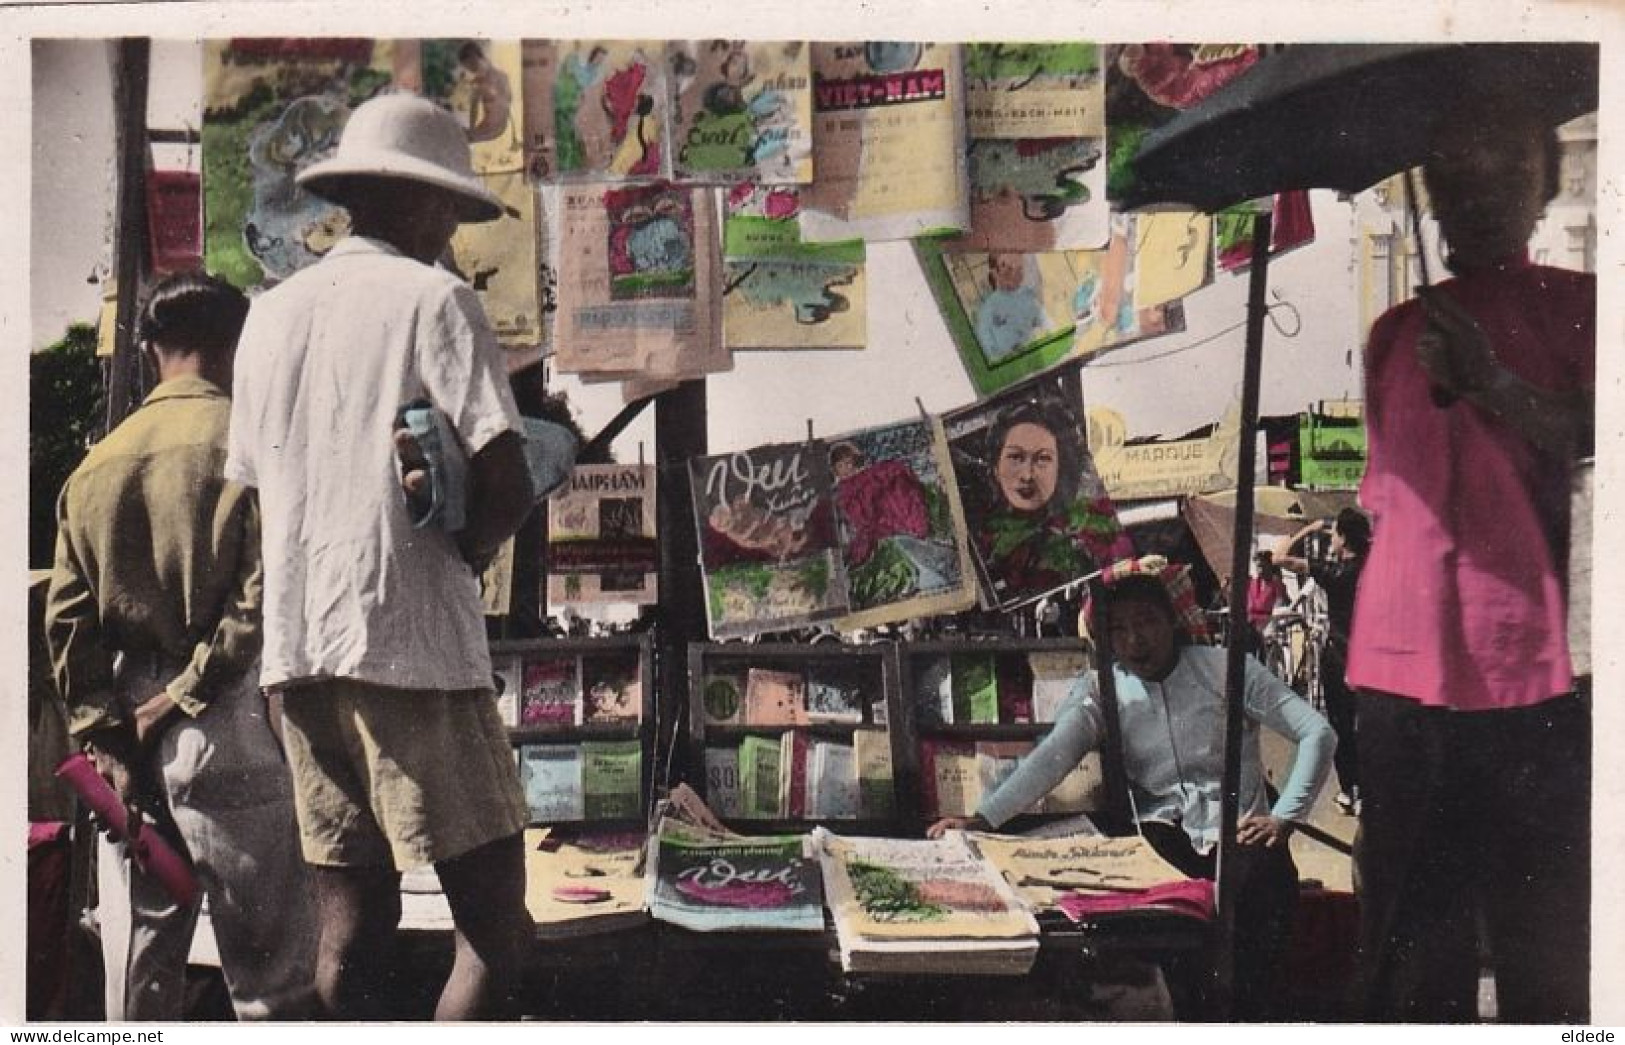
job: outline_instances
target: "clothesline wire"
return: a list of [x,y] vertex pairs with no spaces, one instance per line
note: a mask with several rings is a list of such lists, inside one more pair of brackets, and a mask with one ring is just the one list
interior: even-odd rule
[[[1248,321],[1243,319],[1208,336],[1188,344],[1150,355],[1114,361],[1086,362],[1086,369],[1099,369],[1141,365],[1178,355],[1205,346],[1246,327]],[[1302,324],[1300,312],[1292,302],[1283,299],[1276,293],[1277,301],[1265,308],[1265,316],[1280,335],[1287,338],[1295,338],[1301,331]],[[1276,314],[1277,309],[1291,316],[1291,330],[1287,328]]]

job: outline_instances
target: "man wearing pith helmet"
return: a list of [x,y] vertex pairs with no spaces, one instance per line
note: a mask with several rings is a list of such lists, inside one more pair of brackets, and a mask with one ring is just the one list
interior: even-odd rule
[[[248,317],[237,362],[227,475],[259,489],[264,522],[265,628],[262,685],[282,691],[303,855],[314,870],[322,929],[316,988],[330,1016],[348,1019],[381,1018],[387,951],[400,919],[399,886],[402,870],[431,863],[438,873],[456,925],[455,963],[435,1010],[438,1020],[506,1016],[531,927],[524,903],[524,798],[495,700],[476,571],[522,523],[532,502],[522,448],[522,424],[491,327],[471,288],[436,264],[459,224],[500,218],[501,202],[474,177],[465,135],[453,115],[412,94],[379,96],[354,110],[334,157],[307,168],[297,179],[304,188],[349,210],[352,232],[317,263],[257,298]],[[448,418],[470,459],[467,524],[457,535],[411,525],[392,434],[398,407],[425,398]]]

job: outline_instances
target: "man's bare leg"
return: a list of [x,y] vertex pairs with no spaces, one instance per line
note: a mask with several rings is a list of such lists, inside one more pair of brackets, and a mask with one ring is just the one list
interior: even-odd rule
[[456,926],[454,964],[436,1009],[435,1020],[504,1019],[519,1016],[516,997],[527,947],[533,935],[532,921],[525,906],[525,872],[522,834],[515,834],[435,865]]
[[343,1020],[380,1020],[397,1014],[386,1013],[386,987],[390,971],[391,946],[401,915],[399,873],[390,868],[313,866],[320,930],[315,989],[326,1017]]

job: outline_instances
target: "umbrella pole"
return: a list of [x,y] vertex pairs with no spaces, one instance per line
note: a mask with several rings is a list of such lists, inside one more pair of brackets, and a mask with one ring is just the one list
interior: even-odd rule
[[1272,234],[1272,214],[1264,211],[1254,216],[1243,374],[1235,514],[1229,598],[1231,623],[1226,676],[1226,728],[1217,873],[1219,936],[1215,968],[1217,1019],[1228,1020],[1231,1016],[1235,979],[1234,947],[1236,883],[1233,876],[1239,802],[1246,662],[1247,594],[1252,531],[1254,523],[1255,445],[1258,422],[1270,239]]

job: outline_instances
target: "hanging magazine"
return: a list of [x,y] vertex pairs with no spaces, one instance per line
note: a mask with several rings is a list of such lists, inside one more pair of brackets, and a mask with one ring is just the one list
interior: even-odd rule
[[439,102],[457,115],[469,140],[472,168],[482,183],[503,201],[504,214],[494,221],[459,225],[450,247],[450,260],[455,270],[475,288],[500,342],[521,355],[510,362],[510,369],[538,358],[547,336],[542,288],[543,267],[539,252],[541,215],[534,188],[525,177],[523,144],[524,102],[521,90],[521,50],[518,41],[490,41],[458,38],[398,41],[396,84]]
[[836,624],[845,631],[913,618],[958,612],[974,606],[976,591],[959,491],[954,483],[941,426],[935,419],[920,418],[848,433],[827,443],[842,558],[849,589],[850,613]]
[[846,580],[838,549],[827,452],[822,442],[774,445],[728,454],[691,459],[690,474],[711,636],[718,639],[797,627],[843,615],[847,609]]
[[982,584],[984,606],[1007,611],[1091,576],[1111,563],[1134,553],[1089,455],[1077,368],[1067,367],[1021,384],[982,402],[946,415],[944,421]]
[[670,79],[674,177],[680,181],[709,182],[751,181],[761,184],[793,184],[809,182],[813,175],[811,81],[808,45],[800,41],[698,40],[667,42],[667,60],[674,74]]
[[658,179],[670,175],[670,151],[666,133],[668,92],[665,82],[664,45],[658,41],[598,40],[526,40],[523,44],[523,86],[525,97],[525,147],[527,168],[534,179],[573,181],[623,181]]
[[784,349],[863,348],[867,337],[866,249],[862,240],[834,243],[807,243],[801,238],[801,192],[796,186],[747,184],[733,186],[725,195],[723,248],[724,276],[722,315],[724,341],[729,349]]
[[571,185],[560,188],[559,214],[557,348],[554,358],[558,370],[600,380],[680,380],[729,369],[731,361],[721,342],[719,291],[720,259],[714,202],[709,192],[661,183],[621,186]]
[[205,260],[208,270],[246,290],[271,286],[318,260],[348,232],[348,214],[295,184],[296,174],[333,153],[349,115],[356,106],[389,86],[395,73],[392,45],[364,39],[236,38],[206,41],[204,48],[203,183],[205,198]]
[[658,602],[658,545],[656,536],[655,471],[653,465],[577,465],[565,487],[548,500],[548,603],[628,603],[644,605]]
[[1064,43],[974,43],[964,45],[971,227],[953,242],[955,249],[1027,252],[1098,248],[1105,245],[1107,229],[1104,86],[1097,45],[1086,42]]
[[[1087,356],[1117,345],[1184,329],[1183,303],[1177,298],[1139,308],[1133,298],[1136,264],[1134,226],[1141,216],[1116,215],[1107,244],[1103,249],[1024,254],[1005,251],[969,251],[952,248],[952,240],[916,239],[915,252],[971,382],[980,395],[995,392],[1071,358]],[[1176,252],[1180,245],[1158,238],[1155,243]],[[1205,273],[1205,260],[1190,263]]]
[[653,852],[649,870],[650,912],[654,918],[697,931],[822,931],[825,926],[822,885],[817,862],[806,850],[809,840],[802,836],[731,837],[722,839],[663,819],[652,841]]
[[813,42],[814,135],[817,149],[813,183],[803,192],[803,234],[809,241],[841,241],[853,239],[898,239],[963,229],[968,222],[961,71],[957,44],[901,41]]

